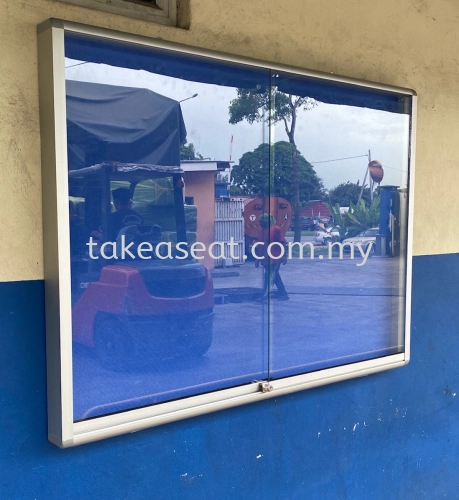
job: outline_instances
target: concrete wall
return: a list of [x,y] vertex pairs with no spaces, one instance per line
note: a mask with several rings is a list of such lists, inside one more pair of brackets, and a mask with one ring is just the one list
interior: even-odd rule
[[[0,221],[0,317],[0,498],[319,498],[454,498],[458,491],[459,432],[456,390],[459,386],[457,363],[457,278],[459,274],[458,255],[459,241],[454,215],[459,211],[457,156],[459,152],[457,113],[459,105],[459,66],[458,62],[459,6],[448,0],[386,0],[382,2],[297,0],[191,0],[191,29],[181,30],[96,12],[50,0],[0,1],[0,197],[3,206]],[[72,450],[61,451],[46,442],[45,378],[43,321],[41,197],[36,26],[50,16],[298,66],[416,89],[419,98],[414,245],[413,318],[412,361],[406,368],[234,409]]]
[[51,16],[184,43],[379,82],[412,88],[419,93],[419,106],[414,249],[414,254],[433,254],[453,252],[459,248],[459,234],[454,230],[445,237],[445,228],[439,223],[437,209],[441,199],[442,213],[455,214],[459,209],[459,198],[454,195],[457,176],[456,160],[459,150],[459,143],[454,125],[459,98],[457,44],[458,10],[454,3],[444,0],[429,1],[387,0],[376,5],[355,0],[344,2],[333,0],[326,10],[318,0],[292,0],[281,7],[278,1],[208,0],[192,0],[191,30],[167,27],[99,12],[49,0],[30,0],[27,4],[0,0],[0,45],[2,49],[2,69],[0,76],[1,121],[0,142],[1,157],[0,192],[3,202],[3,216],[0,221],[0,234],[14,235],[14,240],[0,246],[0,261],[9,264],[0,268],[0,281],[42,279],[40,188],[40,160],[38,103],[36,25]]

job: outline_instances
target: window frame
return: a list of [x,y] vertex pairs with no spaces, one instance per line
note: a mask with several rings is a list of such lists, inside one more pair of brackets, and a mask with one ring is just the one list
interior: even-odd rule
[[78,6],[116,14],[170,26],[186,27],[179,24],[178,13],[181,7],[178,0],[155,0],[156,7],[134,3],[127,0],[60,0],[58,1]]
[[[40,113],[43,183],[44,262],[45,276],[48,407],[48,437],[51,442],[63,448],[90,442],[236,406],[280,396],[290,393],[403,366],[410,360],[411,265],[412,254],[414,170],[416,123],[416,93],[411,90],[262,61],[182,45],[60,20],[52,19],[38,26]],[[186,54],[210,57],[214,59],[293,73],[366,88],[404,95],[412,99],[411,128],[409,151],[410,159],[409,193],[405,290],[404,352],[373,359],[274,380],[261,380],[237,387],[228,388],[186,398],[78,422],[73,422],[72,347],[70,275],[70,247],[68,203],[64,32],[74,32],[152,47],[179,51]]]

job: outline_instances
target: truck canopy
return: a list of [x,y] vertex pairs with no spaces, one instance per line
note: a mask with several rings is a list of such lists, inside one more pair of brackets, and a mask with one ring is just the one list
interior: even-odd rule
[[146,89],[125,87],[66,80],[68,152],[69,170],[77,170],[104,162],[138,163],[167,166],[180,166],[180,146],[186,137],[186,130],[179,102]]

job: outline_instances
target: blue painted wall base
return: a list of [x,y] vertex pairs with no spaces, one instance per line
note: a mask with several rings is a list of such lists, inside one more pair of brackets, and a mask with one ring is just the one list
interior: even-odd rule
[[459,255],[414,257],[412,325],[412,360],[407,367],[273,399],[71,449],[61,450],[47,442],[45,344],[42,282],[0,283],[0,499],[56,499],[233,498],[288,499],[320,498],[385,499],[455,498],[459,489],[459,377],[458,351],[459,309]]

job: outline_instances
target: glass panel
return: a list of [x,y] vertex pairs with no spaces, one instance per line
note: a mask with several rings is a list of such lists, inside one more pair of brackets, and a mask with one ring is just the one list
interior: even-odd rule
[[409,157],[410,98],[393,93],[224,62],[218,60],[72,34],[66,34],[66,69],[69,203],[72,290],[74,415],[76,421],[262,380],[279,378],[403,352]]
[[230,123],[232,101],[249,91],[262,100],[268,100],[269,72],[176,53],[69,34],[66,38],[66,75],[72,283],[74,417],[76,421],[268,378],[267,305],[261,304],[262,270],[244,259],[245,245],[256,240],[247,236],[244,207],[264,189],[258,179],[252,192],[229,191],[235,162],[268,139],[264,117],[241,121],[235,109]]
[[[409,98],[378,91],[322,81],[273,71],[271,97],[271,163],[272,195],[281,197],[292,212],[292,225],[285,234],[287,259],[271,259],[269,266],[271,276],[270,309],[270,377],[274,379],[387,355],[403,352],[406,257],[408,162],[410,116]],[[277,214],[272,213],[271,242],[283,242]]]

